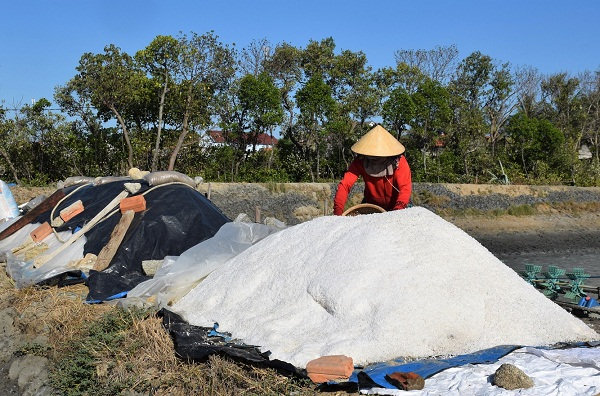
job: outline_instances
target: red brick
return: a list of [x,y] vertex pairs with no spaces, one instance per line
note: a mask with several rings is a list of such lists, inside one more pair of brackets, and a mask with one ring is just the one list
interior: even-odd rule
[[33,231],[30,234],[34,242],[39,242],[46,238],[46,237],[52,233],[52,228],[48,222],[45,222],[42,224]]
[[122,214],[128,210],[132,210],[135,212],[140,212],[146,210],[146,203],[145,199],[143,195],[138,195],[126,198],[125,198],[120,201],[120,209]]
[[309,377],[314,383],[320,383],[338,379],[348,379],[352,373],[354,368],[352,358],[342,355],[332,355],[328,356],[325,356],[312,360],[307,363],[306,370]]
[[61,219],[65,222],[67,222],[74,217],[84,211],[84,207],[81,201],[79,200],[72,204],[68,207],[60,211],[60,215]]

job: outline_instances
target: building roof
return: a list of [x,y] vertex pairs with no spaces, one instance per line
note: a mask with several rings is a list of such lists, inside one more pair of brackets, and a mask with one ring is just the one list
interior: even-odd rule
[[[257,138],[257,144],[265,146],[272,146],[277,145],[278,139],[269,135],[265,133],[260,133]],[[206,133],[214,143],[221,144],[225,144],[225,139],[223,131],[219,130],[210,130]]]

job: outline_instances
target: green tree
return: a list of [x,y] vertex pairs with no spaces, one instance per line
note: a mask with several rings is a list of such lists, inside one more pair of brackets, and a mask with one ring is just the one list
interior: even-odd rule
[[518,149],[518,153],[523,172],[529,178],[532,172],[538,172],[537,176],[548,179],[548,174],[539,174],[540,164],[546,164],[543,168],[545,173],[547,169],[554,169],[555,174],[554,179],[559,178],[560,170],[561,153],[565,140],[564,136],[560,130],[547,120],[527,117],[524,113],[519,113],[511,117],[507,125],[507,132],[513,141],[513,145]]
[[279,96],[279,91],[272,81],[271,77],[265,73],[261,73],[256,77],[249,75],[244,76],[241,81],[238,95],[242,113],[247,113],[249,120],[248,127],[244,129],[248,130],[248,143],[252,145],[252,152],[256,152],[256,145],[261,134],[265,134],[272,130],[273,127],[281,122],[283,118],[283,111]]
[[367,65],[367,59],[365,53],[343,50],[340,54],[335,56],[329,84],[333,91],[333,97],[337,103],[336,114],[328,121],[328,139],[332,147],[329,157],[329,169],[336,169],[335,163],[341,159],[343,166],[342,172],[346,169],[352,157],[350,149],[350,145],[358,139],[367,127],[366,122],[372,119],[380,113],[381,93],[376,84],[376,79],[371,67]]
[[161,136],[164,123],[164,117],[166,98],[174,79],[174,75],[177,71],[180,50],[179,43],[176,39],[170,36],[162,36],[158,35],[145,49],[136,52],[135,59],[142,69],[149,73],[153,81],[155,89],[159,92],[158,97],[159,102],[158,109],[158,113],[157,128],[154,152],[152,156],[151,170],[156,172],[161,144]]
[[173,170],[178,153],[183,146],[191,128],[200,129],[205,128],[211,125],[213,112],[211,105],[216,96],[227,91],[231,78],[235,72],[235,58],[233,52],[230,48],[219,41],[217,36],[212,31],[201,35],[192,32],[190,37],[184,34],[179,37],[180,50],[178,54],[177,71],[175,75],[175,81],[177,85],[177,90],[174,99],[179,106],[175,109],[181,121],[181,131],[172,152],[169,162],[168,170]]
[[584,73],[581,78],[582,84],[582,105],[584,113],[584,119],[582,125],[583,133],[583,137],[591,146],[593,150],[593,159],[596,164],[600,161],[600,74],[600,70]]
[[427,79],[427,78],[418,67],[401,62],[397,64],[395,69],[389,68],[384,68],[377,71],[375,79],[380,91],[380,96],[383,103],[381,114],[384,121],[396,135],[398,139],[408,130],[417,110],[413,98],[420,84]]
[[477,182],[479,176],[485,173],[492,164],[486,151],[487,141],[489,137],[489,129],[484,112],[485,104],[489,100],[491,75],[492,76],[494,69],[492,58],[479,52],[474,52],[459,63],[456,75],[449,85],[449,89],[454,117],[452,128],[448,128],[450,147],[456,152],[456,157],[462,159],[462,171],[465,182]]
[[284,112],[284,117],[281,128],[283,135],[289,134],[295,124],[297,115],[294,95],[299,85],[302,78],[301,57],[301,50],[286,43],[283,43],[276,46],[272,55],[265,62],[265,70],[273,79],[275,86],[277,86],[280,92],[280,98]]
[[324,126],[335,110],[336,102],[332,96],[332,90],[330,86],[326,84],[321,75],[317,74],[313,74],[307,82],[296,94],[296,100],[300,112],[298,132],[300,136],[296,137],[296,141],[303,142],[303,146],[307,155],[309,160],[314,153],[316,164],[316,174],[311,171],[311,178],[313,182],[319,179],[320,175],[320,167],[321,153],[325,130]]
[[410,122],[411,129],[409,134],[414,148],[421,150],[423,157],[423,169],[424,175],[426,178],[428,173],[427,158],[437,150],[437,146],[440,141],[440,137],[444,132],[445,128],[451,120],[452,116],[452,111],[450,107],[449,93],[439,82],[426,78],[418,87],[412,98],[415,108],[414,115]]
[[492,157],[496,156],[496,145],[502,136],[503,127],[508,119],[514,112],[518,105],[516,91],[513,89],[515,82],[508,63],[492,68],[489,82],[489,86],[485,94],[485,101],[483,105],[484,116],[489,129],[488,136],[488,140]]
[[99,112],[100,116],[105,122],[115,118],[122,130],[128,154],[127,163],[129,168],[133,168],[133,149],[129,134],[127,114],[133,112],[138,100],[139,88],[145,76],[135,63],[133,58],[112,44],[105,47],[103,54],[97,54],[87,53],[82,56],[76,69],[79,73],[74,77],[75,81],[73,85],[78,91],[79,97],[89,97],[91,103]]
[[6,125],[7,137],[5,150],[14,165],[14,175],[20,175],[20,179],[27,179],[29,184],[40,185],[63,178],[72,174],[76,166],[77,154],[69,144],[72,135],[70,126],[62,114],[54,113],[49,109],[51,103],[44,98],[40,98],[35,104],[23,106]]
[[76,85],[84,82],[80,79],[72,79],[62,86],[55,87],[54,100],[67,115],[73,119],[70,123],[72,134],[69,141],[69,149],[78,153],[76,167],[76,173],[80,175],[99,176],[114,174],[119,174],[127,155],[126,151],[121,149],[121,139],[118,132],[115,128],[103,126],[102,121],[92,104],[90,92]]
[[[230,93],[226,103],[221,103],[219,116],[224,138],[235,150],[236,164],[246,160],[250,155],[256,153],[256,147],[262,134],[269,134],[272,138],[272,129],[283,120],[283,110],[280,99],[280,91],[274,84],[272,78],[264,72],[256,76],[249,74],[245,75],[230,86]],[[239,168],[237,164],[234,172],[236,177]],[[267,161],[267,169],[269,166],[269,161]],[[252,148],[247,150],[248,145]]]
[[541,82],[542,97],[545,103],[542,117],[548,120],[554,125],[560,129],[564,136],[565,145],[563,151],[563,156],[570,173],[570,180],[575,181],[575,170],[578,159],[578,150],[580,146],[583,135],[583,124],[585,117],[582,101],[581,92],[581,85],[579,79],[575,77],[570,77],[565,73],[560,73],[549,76]]
[[327,83],[331,83],[332,73],[335,63],[335,43],[333,37],[329,37],[320,41],[310,40],[307,46],[301,53],[301,66],[305,76],[309,79],[314,76],[317,75],[324,79],[328,79]]
[[392,131],[395,132],[397,138],[400,138],[404,132],[408,130],[409,126],[414,118],[417,110],[416,105],[411,95],[402,87],[398,86],[392,90],[388,98],[384,103],[382,109],[382,117],[385,124],[390,126]]
[[17,135],[13,120],[7,119],[6,114],[6,109],[0,106],[0,155],[4,160],[9,168],[16,183],[20,185],[21,184],[16,167],[12,160],[9,152],[10,148],[17,145]]

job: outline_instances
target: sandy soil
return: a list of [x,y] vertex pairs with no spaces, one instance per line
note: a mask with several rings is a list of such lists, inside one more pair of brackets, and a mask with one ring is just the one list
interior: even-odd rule
[[543,214],[524,216],[515,216],[507,215],[495,217],[474,216],[454,217],[446,219],[467,232],[487,235],[491,235],[505,232],[528,232],[530,233],[544,231],[558,233],[570,232],[591,231],[596,230],[600,228],[600,213],[588,213],[576,215],[572,214],[556,213],[550,214]]
[[450,218],[446,219],[473,237],[495,254],[502,254],[517,251],[521,252],[540,251],[564,251],[600,248],[600,213],[587,213],[578,215],[557,213],[542,215],[485,217],[479,216]]

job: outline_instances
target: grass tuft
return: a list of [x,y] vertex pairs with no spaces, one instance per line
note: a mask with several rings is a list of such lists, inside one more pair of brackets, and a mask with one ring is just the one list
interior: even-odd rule
[[507,209],[507,213],[510,215],[515,216],[527,216],[534,215],[538,213],[536,209],[530,205],[525,204],[523,205],[512,206]]

